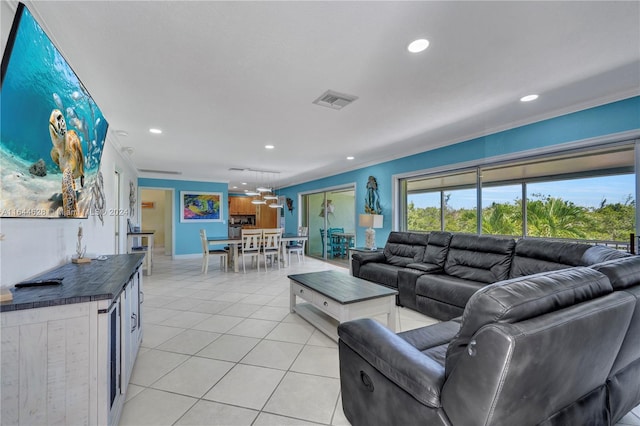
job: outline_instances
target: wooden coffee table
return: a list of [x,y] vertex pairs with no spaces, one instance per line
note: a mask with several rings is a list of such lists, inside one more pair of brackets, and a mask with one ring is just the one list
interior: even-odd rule
[[[399,291],[336,271],[323,271],[310,273],[289,275],[290,281],[290,311],[299,315],[337,342],[337,326],[341,323],[358,318],[371,317],[383,314],[387,314],[387,326],[392,332],[396,330],[396,318],[395,297]],[[306,303],[296,304],[296,297],[303,299]]]

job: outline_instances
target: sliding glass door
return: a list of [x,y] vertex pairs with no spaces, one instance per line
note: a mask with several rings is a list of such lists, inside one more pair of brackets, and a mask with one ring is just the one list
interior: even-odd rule
[[[351,185],[347,187],[306,194],[302,195],[303,217],[303,226],[309,227],[308,255],[314,257],[333,260],[347,264],[347,245],[355,245],[355,226],[356,222],[355,205],[355,187]],[[339,235],[331,237],[335,232]]]

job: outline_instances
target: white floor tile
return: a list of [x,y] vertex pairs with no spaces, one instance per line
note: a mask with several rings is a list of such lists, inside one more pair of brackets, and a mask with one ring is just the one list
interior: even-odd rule
[[278,324],[279,322],[247,318],[227,332],[229,334],[249,337],[262,338],[271,332]]
[[210,401],[200,400],[174,424],[177,426],[200,426],[204,425],[213,426],[251,426],[259,411],[252,410],[228,405]]
[[216,339],[221,336],[221,334],[198,330],[189,329],[183,331],[179,334],[158,346],[157,349],[167,351],[193,355],[200,351]]
[[205,395],[204,399],[260,410],[264,405],[276,387],[280,382],[285,373],[284,371],[247,365],[238,364]]
[[132,373],[130,383],[147,387],[162,377],[187,360],[190,356],[151,349],[147,351],[139,353]]
[[154,383],[151,387],[161,390],[200,398],[216,384],[235,364],[231,362],[217,360],[206,358],[192,357]]
[[304,346],[300,344],[267,340],[262,340],[242,359],[241,363],[284,370],[288,370]]
[[240,317],[235,317],[220,315],[216,314],[211,316],[205,320],[199,323],[193,327],[195,329],[205,331],[221,333],[225,333],[232,328],[244,320]]
[[322,377],[292,372],[289,372],[278,386],[266,405],[263,411],[325,424],[329,424],[332,418],[339,392],[339,379]]
[[175,316],[170,317],[163,321],[161,325],[169,326],[173,327],[190,328],[203,321],[211,317],[211,314],[195,312],[190,312],[178,311]]
[[243,302],[239,302],[231,305],[219,313],[222,315],[235,316],[239,317],[246,318],[250,316],[261,308],[261,306],[253,304],[248,304]]
[[339,362],[338,349],[306,345],[302,350],[290,369],[292,371],[329,377],[339,378]]
[[304,324],[280,322],[266,337],[266,339],[273,340],[304,344],[309,340],[314,331],[314,327],[306,323]]
[[299,419],[261,412],[252,426],[306,426],[321,425],[320,423],[310,422]]
[[257,345],[260,339],[248,337],[229,335],[223,335],[197,353],[198,356],[235,362],[239,361]]
[[135,426],[150,425],[154,426],[171,425],[175,422],[197,402],[197,399],[181,395],[161,391],[153,389],[146,389],[140,393],[129,401],[124,404],[124,408],[119,423],[120,426]]
[[163,343],[184,331],[184,328],[172,327],[155,324],[144,324],[144,328],[143,339],[141,345],[149,348],[153,348]]

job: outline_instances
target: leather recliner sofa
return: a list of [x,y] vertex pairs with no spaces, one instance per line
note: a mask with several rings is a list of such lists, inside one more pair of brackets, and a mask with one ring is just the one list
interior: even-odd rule
[[580,266],[587,266],[615,258],[626,257],[626,253],[608,247],[528,238],[517,240],[486,235],[438,232],[428,234],[392,232],[382,253],[355,253],[352,258],[353,275],[367,280],[398,289],[398,304],[441,320],[448,320],[461,315],[470,297],[477,291],[487,285],[503,280],[548,271]]
[[514,278],[484,286],[472,295],[461,318],[396,334],[370,318],[343,323],[338,327],[342,400],[345,416],[354,425],[574,425],[613,425],[640,402],[640,257],[633,256],[609,261],[588,267],[576,267]]

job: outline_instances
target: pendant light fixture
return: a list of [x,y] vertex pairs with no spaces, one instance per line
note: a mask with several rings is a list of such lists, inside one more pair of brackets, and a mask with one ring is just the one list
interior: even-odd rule
[[[274,190],[273,194],[268,196],[264,196],[265,199],[274,200],[279,200],[279,198],[277,194],[277,190]],[[271,208],[282,208],[283,206],[282,204],[277,201],[276,202],[270,203],[269,206]],[[275,183],[274,185],[274,189],[276,187]]]

